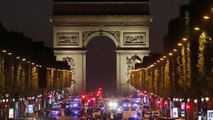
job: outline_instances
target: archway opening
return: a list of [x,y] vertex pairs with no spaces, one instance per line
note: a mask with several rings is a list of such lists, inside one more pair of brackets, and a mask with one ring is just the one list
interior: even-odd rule
[[115,45],[113,41],[107,37],[101,36],[99,36],[94,38],[88,43],[87,47],[86,60],[86,88],[87,92],[94,92],[100,87],[102,87],[105,92],[110,93],[114,93],[116,90],[116,55],[115,51],[116,49]]

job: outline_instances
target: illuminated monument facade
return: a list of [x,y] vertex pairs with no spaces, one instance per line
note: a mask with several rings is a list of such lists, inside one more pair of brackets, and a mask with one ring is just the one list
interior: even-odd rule
[[78,1],[68,0],[54,0],[53,10],[53,14],[50,20],[52,24],[53,28],[53,43],[54,53],[57,59],[62,61],[67,60],[70,65],[73,72],[73,79],[76,83],[70,87],[76,87],[70,89],[79,92],[86,92],[86,58],[87,46],[90,41],[96,37],[101,36],[107,37],[115,43],[116,49],[116,86],[117,92],[123,93],[133,89],[129,83],[129,79],[130,73],[135,64],[135,63],[142,62],[144,56],[148,56],[150,52],[149,47],[149,26],[152,19],[150,15],[149,8],[150,4],[149,0],[142,0],[138,1],[130,0],[111,1],[107,0],[103,1],[99,0],[82,0]]

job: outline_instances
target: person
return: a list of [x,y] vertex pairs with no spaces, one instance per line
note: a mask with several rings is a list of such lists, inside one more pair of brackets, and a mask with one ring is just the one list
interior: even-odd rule
[[143,119],[144,118],[145,112],[143,109],[142,114]]
[[153,118],[153,120],[157,120],[157,117],[154,113]]
[[152,112],[149,117],[149,120],[152,120]]
[[68,108],[67,107],[64,111],[65,116],[62,116],[57,119],[58,120],[72,120],[71,116],[70,118],[71,114],[71,110]]

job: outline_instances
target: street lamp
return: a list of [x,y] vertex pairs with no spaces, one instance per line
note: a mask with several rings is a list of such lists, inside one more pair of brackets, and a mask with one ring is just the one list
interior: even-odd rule
[[194,30],[199,31],[201,29],[199,27],[195,27]]
[[207,20],[211,18],[210,17],[206,15],[202,17]]
[[208,101],[209,101],[209,97],[206,97],[205,100]]
[[72,79],[71,82],[71,86],[73,82],[73,93],[75,93],[75,85],[76,81]]
[[126,86],[125,95],[126,93],[129,94],[129,90],[130,78],[126,81]]
[[194,101],[194,102],[196,105],[198,101],[197,100],[196,98]]

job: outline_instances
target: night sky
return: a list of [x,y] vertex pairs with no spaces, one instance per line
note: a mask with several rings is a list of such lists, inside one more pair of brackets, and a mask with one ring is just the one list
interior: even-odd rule
[[[44,41],[46,45],[47,46],[52,47],[52,28],[50,22],[48,21],[48,17],[52,15],[52,13],[53,5],[52,0],[1,0],[0,5],[0,20],[2,23],[7,29],[22,32],[27,36],[31,38],[35,41]],[[190,0],[150,0],[151,2],[151,14],[154,18],[150,28],[150,43],[151,51],[156,52],[163,52],[163,36],[166,35],[167,31],[167,25],[169,21],[173,18],[177,17],[179,13],[179,7],[184,4],[188,4]]]
[[[52,47],[52,27],[48,19],[48,17],[52,15],[53,5],[52,0],[1,0],[0,5],[0,22],[9,30],[23,32],[26,36],[31,38],[35,41],[44,41],[46,46]],[[102,39],[102,38],[97,37],[90,42],[87,47],[88,52],[87,53],[87,83],[99,83],[98,85],[104,88],[108,91],[115,91],[115,80],[116,76],[115,69],[115,48],[114,43],[106,38]],[[179,13],[179,8],[181,5],[188,4],[190,0],[151,0],[151,14],[154,18],[151,24],[150,29],[150,44],[151,52],[163,52],[163,36],[166,36],[168,23],[172,18],[176,18]],[[87,84],[87,91],[91,91],[99,86],[94,86],[94,84]],[[99,49],[103,54],[99,54]],[[108,45],[110,47],[104,47]],[[94,67],[94,62],[96,64]]]

